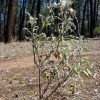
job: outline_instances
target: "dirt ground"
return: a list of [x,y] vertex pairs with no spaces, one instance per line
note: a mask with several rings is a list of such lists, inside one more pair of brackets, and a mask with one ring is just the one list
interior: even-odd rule
[[[20,43],[16,42],[15,43],[7,44],[0,43],[0,100],[36,100],[37,92],[37,84],[36,80],[37,70],[33,61],[32,50],[31,43],[29,42],[24,42]],[[85,55],[89,57],[90,63],[93,63],[90,68],[93,74],[93,77],[87,77],[83,76],[84,81],[83,83],[78,85],[77,88],[77,90],[75,94],[71,96],[70,95],[66,93],[66,99],[51,99],[54,100],[100,100],[100,39],[96,40],[90,40],[87,46],[89,50]]]

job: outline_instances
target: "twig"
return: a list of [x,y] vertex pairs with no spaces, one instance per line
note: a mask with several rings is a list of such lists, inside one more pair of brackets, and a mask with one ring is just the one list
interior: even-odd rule
[[42,94],[42,98],[46,92],[47,91],[49,86],[51,82],[51,79],[49,79],[47,85]]
[[68,76],[58,83],[58,84],[54,89],[44,100],[48,100],[48,99],[52,94],[56,92],[59,87],[66,81],[67,81],[71,74],[72,74],[72,70],[70,71]]

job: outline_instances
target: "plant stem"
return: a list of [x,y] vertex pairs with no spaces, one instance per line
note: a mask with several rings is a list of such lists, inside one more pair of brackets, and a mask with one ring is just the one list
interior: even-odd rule
[[41,69],[39,67],[39,100],[43,99],[42,98],[41,93]]
[[72,73],[72,70],[70,71],[68,76],[58,83],[58,84],[54,89],[44,100],[48,100],[48,99],[52,94],[56,92],[59,87],[65,82],[67,81]]

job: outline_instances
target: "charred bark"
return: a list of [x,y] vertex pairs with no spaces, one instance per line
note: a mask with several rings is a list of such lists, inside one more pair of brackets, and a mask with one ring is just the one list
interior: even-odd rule
[[82,24],[81,31],[81,35],[85,35],[84,30],[84,25],[86,12],[86,7],[87,3],[86,0],[85,1],[83,11],[83,12]]
[[6,30],[4,34],[5,34],[4,41],[5,39],[5,43],[10,43],[12,39],[12,28],[13,14],[13,0],[9,0],[8,9],[7,19]]
[[30,14],[32,15],[30,16],[34,16],[34,9],[36,1],[37,0],[33,0],[32,6]]

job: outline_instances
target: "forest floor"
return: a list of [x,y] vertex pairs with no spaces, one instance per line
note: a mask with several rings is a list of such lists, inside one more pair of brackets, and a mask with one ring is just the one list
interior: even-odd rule
[[[38,95],[37,90],[37,82],[36,78],[37,74],[37,69],[33,61],[32,49],[31,44],[30,42],[24,42],[18,43],[20,42],[13,42],[15,43],[7,44],[0,43],[0,100],[35,100],[35,97]],[[90,63],[93,63],[91,68],[89,69],[92,71],[93,75],[93,77],[87,77],[83,76],[84,82],[79,85],[75,94],[74,95],[70,95],[69,92],[66,92],[67,99],[49,99],[52,100],[100,100],[100,39],[90,39],[90,40],[87,46],[89,50],[89,51],[84,55],[89,57]],[[32,84],[29,83],[31,82]]]

